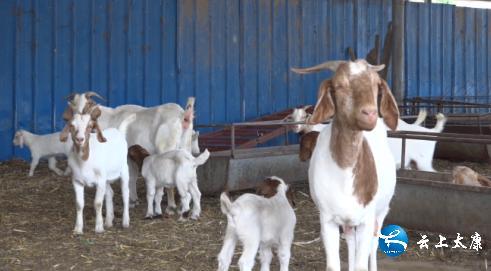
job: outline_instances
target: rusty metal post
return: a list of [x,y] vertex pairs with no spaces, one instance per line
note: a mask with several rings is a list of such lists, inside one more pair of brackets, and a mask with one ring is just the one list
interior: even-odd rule
[[236,124],[232,123],[231,128],[231,157],[234,158],[235,158],[235,125]]
[[402,138],[402,143],[401,160],[401,164],[400,168],[403,169],[405,169],[405,161],[406,145],[406,138]]
[[405,63],[404,54],[404,35],[405,31],[404,27],[405,21],[404,13],[405,7],[405,0],[392,0],[392,11],[393,33],[393,37],[394,41],[393,45],[392,80],[392,90],[397,102],[400,103],[403,101],[405,94],[405,72],[404,67]]

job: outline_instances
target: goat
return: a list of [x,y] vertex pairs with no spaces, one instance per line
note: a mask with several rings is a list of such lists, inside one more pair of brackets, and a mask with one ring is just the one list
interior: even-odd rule
[[[169,103],[158,106],[147,108],[136,105],[124,105],[114,108],[99,106],[101,114],[97,125],[104,129],[109,128],[117,128],[123,119],[129,115],[135,113],[137,119],[129,125],[126,135],[126,139],[129,146],[139,144],[151,154],[159,153],[180,148],[193,148],[187,143],[192,142],[191,138],[193,133],[192,120],[194,117],[194,97],[189,97],[185,111],[177,104],[173,103]],[[67,109],[67,117],[69,117],[71,112],[77,112],[81,113],[90,109],[95,103],[90,99],[93,96],[101,97],[91,92],[79,94],[72,94],[69,98],[69,103],[71,110]],[[130,198],[133,203],[138,202],[138,198],[136,186],[136,181],[138,177],[138,170],[137,166],[130,162],[129,166],[130,180]],[[168,206],[166,212],[172,214],[176,206],[172,191],[168,195]]]
[[145,180],[147,195],[147,209],[146,218],[160,217],[162,214],[161,207],[161,203],[163,192],[163,188],[172,188],[176,187],[181,198],[181,202],[180,219],[187,215],[191,198],[193,202],[193,209],[191,213],[191,219],[198,219],[201,211],[200,201],[201,197],[197,182],[196,168],[206,162],[209,157],[209,152],[207,149],[195,159],[187,150],[174,150],[159,154],[149,155],[151,154],[139,145],[134,145],[129,148],[129,156],[136,164],[141,165],[141,173]]
[[227,225],[226,232],[222,248],[218,256],[218,270],[225,271],[229,268],[237,241],[241,242],[243,246],[243,252],[240,258],[239,263],[240,270],[252,270],[258,249],[260,250],[261,270],[268,270],[273,256],[272,251],[273,248],[277,249],[280,263],[280,270],[284,271],[288,270],[290,255],[290,250],[294,235],[294,230],[296,222],[296,217],[288,198],[288,187],[284,181],[276,176],[272,176],[263,181],[262,185],[257,189],[260,195],[248,194],[242,195],[232,203],[232,202],[225,192],[221,194],[220,200],[222,212],[227,216]]
[[378,105],[377,96],[381,93],[380,110],[384,123],[394,131],[397,127],[399,112],[395,100],[387,84],[377,73],[386,66],[372,66],[364,60],[355,61],[330,61],[308,68],[298,69],[293,67],[292,71],[303,74],[328,69],[335,71],[334,77],[322,82],[319,88],[317,102],[313,113],[309,120],[311,124],[320,123],[332,117],[332,121],[319,134],[317,144],[313,152],[308,171],[310,192],[313,200],[320,212],[321,234],[325,249],[327,270],[340,270],[339,243],[339,226],[343,227],[349,251],[349,270],[368,270],[368,261],[370,256],[370,270],[377,270],[376,258],[378,242],[378,234],[389,209],[389,204],[393,196],[396,182],[396,171],[395,162],[388,145],[386,127],[378,117]]
[[102,213],[103,197],[105,198],[106,208],[105,227],[112,227],[114,215],[113,204],[113,192],[110,183],[119,178],[121,179],[121,187],[123,203],[123,220],[122,224],[124,228],[128,228],[130,223],[129,212],[129,186],[128,188],[129,177],[127,159],[127,144],[124,136],[128,126],[135,119],[134,115],[129,116],[126,120],[122,122],[118,130],[113,128],[105,129],[103,132],[107,140],[104,144],[93,138],[98,136],[90,133],[96,125],[97,119],[101,113],[97,106],[93,106],[85,114],[75,113],[72,115],[72,119],[68,119],[65,127],[60,135],[60,141],[65,142],[70,134],[73,142],[73,146],[71,151],[68,156],[68,164],[72,170],[72,183],[75,191],[77,212],[74,234],[83,234],[84,186],[96,187],[96,193],[94,201],[94,206],[96,214],[95,233],[102,233],[104,229],[102,221]]
[[[436,142],[437,141],[408,139],[406,142],[405,163],[404,168],[408,168],[413,164],[416,169],[426,171],[435,172],[432,164]],[[429,129],[429,128],[418,126],[420,125],[409,124],[402,120],[398,121],[397,131],[408,131],[432,133],[440,133],[443,129],[447,119],[443,114],[439,113],[436,116],[437,122],[434,128]],[[388,140],[389,146],[396,163],[397,168],[401,168],[400,162],[402,147],[402,139],[398,138],[389,138]]]
[[453,170],[452,175],[453,179],[452,180],[453,183],[462,185],[481,186],[491,187],[491,180],[485,176],[479,174],[470,168],[465,166],[456,166]]
[[[31,162],[28,176],[33,176],[35,168],[36,168],[41,158],[48,158],[48,167],[58,175],[65,175],[63,171],[56,166],[56,156],[61,155],[66,156],[70,151],[72,144],[71,140],[64,143],[59,141],[60,132],[43,135],[37,135],[24,130],[18,130],[15,134],[13,141],[13,144],[22,148],[27,145],[31,153]],[[66,173],[70,170],[67,168],[65,172]]]

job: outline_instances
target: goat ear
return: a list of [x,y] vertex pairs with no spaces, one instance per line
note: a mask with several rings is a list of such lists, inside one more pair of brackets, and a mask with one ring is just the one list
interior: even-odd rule
[[66,142],[68,138],[69,130],[69,123],[68,125],[67,123],[60,134],[60,141],[62,142]]
[[71,106],[68,106],[65,110],[63,114],[63,118],[65,122],[71,121],[73,118],[73,108],[72,110]]
[[399,115],[398,107],[394,97],[391,92],[385,80],[381,79],[381,83],[379,85],[379,91],[381,91],[382,95],[380,106],[380,112],[383,118],[385,123],[390,129],[395,131],[397,127],[398,123]]
[[334,103],[332,97],[332,84],[331,80],[324,80],[321,84],[319,88],[318,95],[318,99],[316,104],[312,116],[307,121],[312,124],[316,124],[324,121],[332,117],[335,112],[335,108]]
[[101,114],[101,109],[100,111],[99,107],[94,107],[91,111],[90,115],[92,120],[95,121],[99,118]]
[[98,121],[93,121],[95,122],[93,128],[97,134],[97,138],[99,142],[103,143],[107,141],[108,140],[104,137],[101,129],[97,122]]

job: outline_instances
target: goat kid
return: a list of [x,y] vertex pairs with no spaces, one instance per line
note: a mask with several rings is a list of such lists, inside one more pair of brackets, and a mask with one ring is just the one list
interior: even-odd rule
[[456,166],[453,170],[452,174],[453,180],[452,178],[453,183],[462,185],[479,186],[491,187],[491,180],[485,176],[479,174],[470,168],[465,166]]
[[96,125],[97,119],[101,114],[97,106],[93,106],[86,114],[73,113],[72,118],[68,120],[64,129],[60,136],[62,142],[67,141],[69,134],[73,142],[72,150],[68,156],[68,164],[72,170],[72,183],[75,191],[77,212],[74,234],[83,234],[84,186],[96,187],[96,193],[94,201],[94,206],[96,214],[95,233],[101,233],[104,231],[102,213],[103,198],[105,198],[106,208],[105,227],[112,227],[114,218],[113,201],[113,191],[110,184],[119,178],[121,181],[121,188],[123,203],[123,220],[122,224],[124,228],[128,228],[130,223],[129,212],[129,186],[128,188],[129,177],[127,161],[127,144],[124,135],[129,124],[136,118],[132,115],[122,122],[119,129],[110,128],[104,130],[104,134],[107,139],[105,143],[99,142],[97,135],[90,133]]
[[227,217],[227,227],[223,245],[218,257],[218,270],[223,271],[228,270],[232,259],[237,241],[241,242],[243,246],[243,252],[239,260],[239,264],[240,270],[252,270],[258,249],[260,250],[261,268],[262,271],[268,270],[273,256],[272,249],[277,249],[280,265],[280,270],[284,271],[288,270],[291,246],[294,236],[294,230],[296,222],[296,217],[288,196],[288,187],[282,179],[276,176],[272,176],[263,181],[262,185],[258,189],[258,195],[250,194],[244,194],[232,202],[225,192],[221,194],[220,198],[222,211]]
[[37,135],[24,130],[20,130],[15,133],[13,144],[22,148],[26,145],[30,149],[31,155],[31,162],[28,176],[33,176],[35,170],[41,158],[48,158],[48,167],[58,175],[66,175],[69,171],[69,166],[64,172],[56,166],[57,161],[55,156],[67,156],[70,151],[73,142],[70,140],[66,142],[59,142],[60,132],[43,135]]
[[370,270],[377,270],[376,258],[378,242],[377,237],[389,208],[396,184],[396,172],[395,163],[388,145],[386,127],[378,117],[378,107],[377,96],[381,93],[380,112],[386,125],[395,131],[399,118],[399,114],[396,102],[386,82],[376,73],[385,66],[372,66],[364,60],[358,60],[354,62],[340,61],[331,61],[309,68],[291,70],[298,73],[308,73],[328,69],[335,71],[333,78],[322,82],[319,88],[318,100],[311,118],[308,120],[313,124],[320,123],[332,117],[332,122],[325,127],[319,135],[309,166],[309,185],[312,198],[320,212],[321,234],[325,249],[327,270],[340,271],[339,242],[339,226],[343,226],[348,247],[349,270],[367,270],[370,256]]
[[191,198],[193,202],[193,208],[191,212],[191,219],[198,219],[201,211],[200,201],[201,197],[197,182],[196,168],[206,162],[210,155],[207,149],[197,157],[193,157],[187,150],[174,150],[159,154],[150,155],[148,151],[138,145],[134,145],[129,148],[129,156],[137,165],[141,165],[141,173],[145,180],[147,195],[147,209],[146,218],[160,217],[162,215],[161,204],[163,193],[163,188],[176,188],[181,198],[180,220],[182,220],[190,209]]

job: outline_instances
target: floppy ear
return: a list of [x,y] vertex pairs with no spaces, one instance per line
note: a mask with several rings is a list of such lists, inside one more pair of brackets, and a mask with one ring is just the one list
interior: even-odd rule
[[398,107],[394,97],[391,92],[385,80],[381,79],[381,83],[379,85],[379,90],[382,95],[380,106],[380,112],[383,118],[385,123],[391,130],[395,131],[397,127],[398,123],[399,115]]
[[69,130],[69,124],[66,124],[63,129],[61,133],[60,134],[60,141],[62,142],[66,142],[68,138]]
[[332,117],[335,112],[335,108],[334,103],[332,97],[332,93],[333,89],[331,80],[324,80],[321,84],[319,88],[318,95],[318,99],[316,104],[312,116],[307,120],[311,124],[316,124],[324,121]]
[[91,111],[90,115],[92,120],[95,121],[99,118],[101,114],[101,109],[100,111],[99,107],[94,107]]
[[71,106],[68,106],[65,110],[63,114],[63,118],[65,122],[70,121],[73,119],[73,108],[72,110]]

